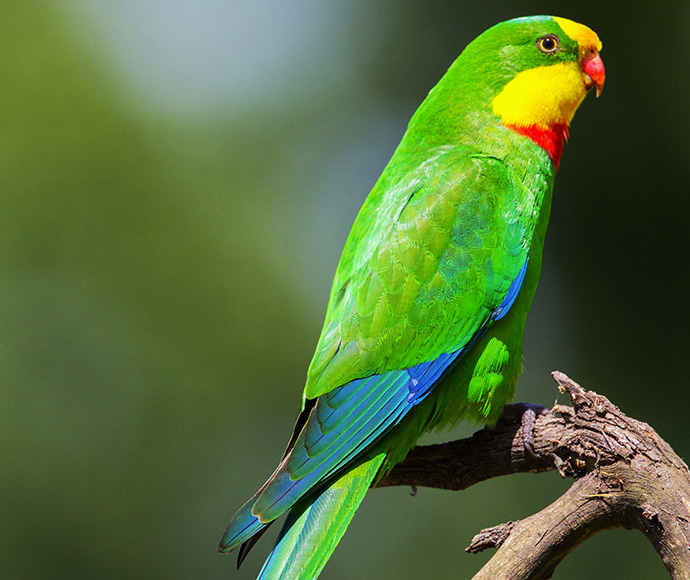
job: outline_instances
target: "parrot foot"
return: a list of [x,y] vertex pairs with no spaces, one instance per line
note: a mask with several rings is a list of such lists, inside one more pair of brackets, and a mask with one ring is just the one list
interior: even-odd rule
[[532,457],[537,457],[534,448],[534,428],[537,416],[551,412],[547,408],[541,405],[524,402],[518,402],[506,406],[503,412],[514,420],[520,418],[522,442],[525,449]]

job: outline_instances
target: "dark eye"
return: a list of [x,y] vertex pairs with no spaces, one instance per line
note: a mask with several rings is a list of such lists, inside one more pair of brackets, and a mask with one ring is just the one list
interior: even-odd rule
[[558,50],[560,46],[560,40],[557,35],[549,34],[538,39],[537,46],[542,52],[547,53],[552,53]]

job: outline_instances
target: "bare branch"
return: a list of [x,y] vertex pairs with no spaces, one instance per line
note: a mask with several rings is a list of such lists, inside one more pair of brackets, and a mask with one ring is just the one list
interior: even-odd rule
[[493,477],[520,472],[539,472],[557,469],[563,477],[572,477],[576,481],[564,495],[541,511],[523,520],[499,525],[479,533],[466,550],[476,552],[492,547],[499,549],[473,580],[538,580],[550,578],[559,562],[581,542],[601,530],[617,527],[640,530],[651,542],[673,578],[690,580],[690,474],[686,465],[649,425],[628,417],[606,398],[591,391],[586,391],[562,373],[553,372],[559,389],[570,396],[573,407],[558,405],[550,412],[537,415],[533,423],[533,455],[525,446],[525,423],[521,418],[526,405],[509,405],[496,427],[479,431],[470,438],[440,445],[417,447],[378,486],[403,485],[459,490]]

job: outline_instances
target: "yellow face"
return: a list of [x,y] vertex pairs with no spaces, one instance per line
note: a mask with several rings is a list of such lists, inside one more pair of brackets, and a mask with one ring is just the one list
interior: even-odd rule
[[548,129],[559,125],[568,126],[591,85],[591,81],[582,69],[582,61],[585,57],[598,54],[602,45],[597,35],[592,30],[585,26],[566,19],[555,17],[554,19],[568,36],[578,44],[580,54],[577,60],[533,68],[517,74],[492,101],[493,113],[501,118],[505,125],[526,127],[533,126],[544,129]]
[[585,50],[588,48],[593,48],[600,52],[602,44],[596,33],[586,26],[564,18],[554,17],[554,19],[564,32],[581,47],[581,50]]

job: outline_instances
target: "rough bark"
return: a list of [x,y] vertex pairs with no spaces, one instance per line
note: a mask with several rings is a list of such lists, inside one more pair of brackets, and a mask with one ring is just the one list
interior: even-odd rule
[[568,491],[552,504],[526,519],[499,525],[479,532],[466,551],[474,552],[497,547],[496,555],[475,575],[474,580],[538,580],[550,578],[559,562],[581,542],[601,530],[618,527],[639,530],[650,540],[673,579],[690,579],[690,474],[687,466],[649,425],[628,417],[606,398],[591,391],[586,391],[562,373],[554,372],[553,376],[560,390],[571,397],[572,407],[560,405],[537,415],[531,426],[522,416],[534,407],[519,403],[508,407],[496,427],[479,431],[469,438],[440,445],[417,447],[378,486],[403,485],[459,490],[490,478],[520,472],[541,472],[555,469],[575,481]]

